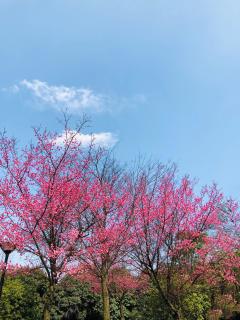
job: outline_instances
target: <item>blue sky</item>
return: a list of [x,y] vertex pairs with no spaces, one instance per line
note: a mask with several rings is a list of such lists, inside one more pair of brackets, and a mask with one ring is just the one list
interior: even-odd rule
[[0,129],[6,128],[10,134],[18,137],[19,141],[26,142],[31,138],[31,126],[43,125],[53,129],[59,129],[56,119],[60,116],[59,110],[67,106],[74,119],[78,119],[83,111],[88,113],[92,120],[90,131],[100,135],[99,142],[114,144],[117,140],[116,149],[117,156],[123,161],[130,161],[140,154],[158,159],[163,162],[173,161],[178,164],[181,173],[189,173],[203,184],[216,181],[226,194],[239,198],[240,192],[240,89],[240,2],[231,0],[205,0],[199,1],[185,0],[130,0],[44,0],[40,1],[24,0],[0,0],[0,37],[1,41],[0,60]]

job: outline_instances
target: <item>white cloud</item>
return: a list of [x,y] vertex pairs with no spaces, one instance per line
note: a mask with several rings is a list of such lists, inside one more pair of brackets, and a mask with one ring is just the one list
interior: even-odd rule
[[75,137],[77,141],[81,142],[83,147],[87,147],[88,146],[92,143],[97,146],[102,146],[100,147],[108,148],[112,147],[117,143],[118,139],[116,135],[110,132],[104,132],[89,134],[76,133],[75,131],[70,131],[68,132],[64,132],[55,140],[57,144],[63,144],[65,140],[69,138],[73,135],[77,135]]
[[146,103],[146,97],[142,94],[136,94],[129,97],[124,97],[113,96],[95,92],[91,89],[84,87],[69,87],[62,85],[51,85],[46,82],[35,79],[30,81],[25,79],[16,84],[7,88],[3,88],[0,90],[14,94],[24,94],[24,98],[33,98],[36,102],[31,101],[31,105],[33,105],[39,109],[46,108],[52,108],[58,111],[66,111],[72,114],[78,114],[84,112],[119,112],[125,109],[137,107]]
[[81,88],[69,87],[61,85],[61,86],[50,85],[46,82],[38,80],[34,80],[30,81],[26,80],[22,80],[19,85],[24,88],[30,91],[34,97],[38,99],[39,102],[45,104],[54,108],[58,110],[67,109],[71,113],[76,113],[89,110],[100,111],[104,107],[105,97],[100,94],[95,94],[91,89],[85,88]]

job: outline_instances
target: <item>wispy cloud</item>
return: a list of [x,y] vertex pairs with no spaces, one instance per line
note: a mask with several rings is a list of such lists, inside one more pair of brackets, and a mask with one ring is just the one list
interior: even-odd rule
[[7,88],[2,88],[1,91],[6,92],[14,93],[18,93],[20,90],[19,86],[18,85],[14,85],[12,86],[11,86]]
[[24,88],[29,91],[30,91],[33,96],[38,99],[39,102],[47,105],[59,110],[66,108],[72,113],[77,113],[81,111],[87,111],[88,109],[96,111],[101,111],[104,105],[104,96],[99,94],[94,93],[91,89],[85,88],[79,88],[63,86],[50,85],[46,82],[38,80],[34,80],[30,81],[26,80],[22,80],[18,85],[19,89]]
[[46,82],[35,79],[36,80],[28,80],[24,79],[18,83],[8,88],[3,88],[2,91],[7,91],[13,94],[24,92],[29,97],[33,98],[38,106],[43,106],[52,108],[59,111],[66,110],[70,113],[75,114],[83,112],[112,112],[119,111],[126,108],[144,104],[146,100],[145,96],[141,94],[137,94],[130,97],[117,97],[95,92],[92,89],[84,87],[70,87],[63,85],[51,85]]
[[60,135],[58,136],[56,140],[55,140],[57,144],[63,144],[65,140],[69,138],[69,136],[75,135],[75,139],[81,143],[83,147],[87,147],[88,146],[92,143],[96,146],[100,146],[105,148],[109,148],[114,146],[118,141],[118,139],[116,135],[110,132],[102,132],[98,133],[88,134],[77,133],[73,131],[68,131],[70,132],[64,132]]

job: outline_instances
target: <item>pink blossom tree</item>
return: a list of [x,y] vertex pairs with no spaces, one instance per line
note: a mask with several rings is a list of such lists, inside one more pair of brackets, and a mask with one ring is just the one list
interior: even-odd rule
[[83,240],[81,254],[79,255],[80,271],[83,267],[89,275],[94,275],[98,279],[101,286],[101,291],[103,307],[103,316],[104,320],[110,320],[109,284],[109,274],[113,268],[123,263],[127,256],[132,238],[131,231],[131,226],[132,222],[129,208],[129,204],[128,179],[116,163],[109,155],[95,162],[95,173],[93,197],[89,210],[96,220],[87,236]]
[[[2,134],[0,141],[0,167],[1,171],[0,180],[0,215],[1,239],[14,242],[20,252],[25,253],[32,262],[34,257],[37,264],[45,270],[49,281],[49,291],[53,292],[56,284],[73,256],[79,248],[82,238],[93,223],[92,215],[89,210],[91,203],[92,159],[99,156],[92,145],[84,148],[78,138],[83,126],[84,122],[74,131],[70,130],[66,120],[65,127],[65,138],[59,143],[58,134],[44,130],[35,129],[35,142],[21,150],[17,148],[16,140],[7,138],[6,134]],[[49,312],[50,304],[46,303],[45,314],[45,320],[50,318]],[[52,300],[46,299],[47,303]]]
[[[219,218],[219,209],[222,199],[222,194],[218,192],[216,186],[208,187],[203,188],[197,195],[194,190],[194,184],[187,176],[177,181],[176,171],[175,167],[168,167],[160,165],[156,165],[140,171],[132,184],[132,193],[135,199],[134,206],[134,228],[135,240],[132,247],[132,260],[135,266],[147,274],[158,291],[160,297],[168,308],[174,319],[181,319],[180,303],[174,283],[176,279],[176,274],[189,276],[198,265],[198,255],[197,250],[199,247],[207,249],[207,245],[212,237],[214,237],[218,226],[221,222]],[[185,282],[183,278],[182,285],[182,289]],[[197,279],[192,279],[193,284]]]

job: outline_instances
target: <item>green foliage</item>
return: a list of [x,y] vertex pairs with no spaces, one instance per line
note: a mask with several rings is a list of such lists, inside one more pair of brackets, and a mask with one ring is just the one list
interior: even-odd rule
[[136,308],[137,308],[137,296],[133,294],[124,294],[124,296],[112,295],[110,301],[110,306],[111,320],[119,320],[121,316],[120,311],[121,305],[123,306],[124,316],[126,320],[131,319],[138,319],[137,316],[138,312]]
[[186,296],[183,303],[184,309],[185,319],[188,320],[202,320],[206,319],[206,315],[211,306],[211,303],[209,297],[206,293],[196,292],[192,292]]
[[156,289],[152,287],[149,291],[144,294],[140,295],[137,300],[137,302],[136,309],[131,313],[135,316],[129,319],[150,320],[172,320],[167,308],[166,307],[163,302],[159,297],[159,295]]
[[[2,300],[0,304],[0,320],[42,320],[43,304],[48,288],[48,281],[43,273],[34,271],[30,274],[20,274],[13,276],[7,276],[3,291]],[[182,320],[197,320],[216,319],[215,313],[218,311],[222,314],[222,319],[238,319],[240,312],[240,307],[238,294],[239,289],[233,285],[224,287],[224,294],[218,288],[214,288],[203,282],[204,283],[190,287],[185,291],[181,291],[179,297],[179,309],[181,312]],[[77,306],[79,310],[79,320],[102,320],[102,308],[100,295],[93,292],[88,285],[77,280],[71,277],[67,276],[59,282],[55,289],[53,297],[53,305],[51,311],[51,320],[60,320],[65,312],[71,307]],[[122,302],[125,320],[173,320],[166,305],[155,288],[151,287],[148,291],[140,293],[132,293],[127,294],[123,297],[116,294],[112,296],[110,301],[111,315],[111,320],[120,320],[120,305]]]
[[100,312],[101,306],[100,296],[92,292],[87,284],[78,281],[70,277],[65,277],[56,287],[54,295],[54,306],[52,307],[51,314],[53,320],[60,320],[65,312],[72,306],[77,306],[79,310],[79,320],[100,320],[101,318]]
[[22,276],[18,276],[14,278],[8,277],[5,283],[3,291],[2,300],[0,304],[0,319],[17,320],[30,320],[34,319],[36,320],[41,319],[42,308],[41,304],[41,300],[39,294],[37,293],[35,284],[32,277],[27,280]]
[[[14,277],[7,277],[4,287],[2,301],[0,304],[0,320],[42,320],[43,304],[48,287],[48,282],[44,275],[40,272],[35,272],[30,275],[18,275]],[[52,320],[60,320],[65,312],[72,306],[77,305],[80,312],[79,320],[101,320],[101,304],[99,295],[94,294],[89,288],[89,286],[69,277],[66,277],[56,286],[51,313]]]

